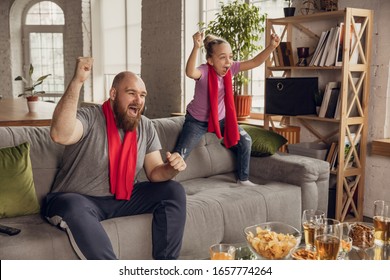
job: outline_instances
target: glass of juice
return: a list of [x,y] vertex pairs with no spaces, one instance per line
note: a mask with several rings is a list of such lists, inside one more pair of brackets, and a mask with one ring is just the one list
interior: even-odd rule
[[210,259],[213,260],[233,260],[235,259],[235,255],[236,249],[233,245],[227,244],[215,244],[211,246],[210,246],[209,250],[210,254]]

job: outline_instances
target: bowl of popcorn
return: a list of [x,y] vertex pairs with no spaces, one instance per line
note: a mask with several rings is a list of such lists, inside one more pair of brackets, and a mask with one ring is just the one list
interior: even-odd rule
[[299,245],[302,237],[301,232],[292,226],[281,222],[268,222],[264,223],[246,227],[244,231],[247,243],[252,252],[260,259],[273,260],[287,259],[290,255],[291,250]]

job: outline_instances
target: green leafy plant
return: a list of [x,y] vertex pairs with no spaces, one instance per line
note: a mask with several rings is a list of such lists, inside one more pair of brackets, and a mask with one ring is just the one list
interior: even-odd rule
[[292,7],[292,4],[293,0],[286,0],[284,1],[288,2],[288,7]]
[[22,76],[17,76],[14,81],[21,81],[23,82],[25,86],[24,88],[24,92],[18,95],[18,97],[25,96],[23,97],[28,97],[45,93],[45,91],[35,91],[35,88],[43,83],[43,82],[47,77],[51,75],[52,74],[48,74],[40,77],[36,80],[33,80],[33,78],[34,68],[32,64],[30,64],[29,72],[29,76],[26,78]]
[[[263,47],[258,44],[260,39],[265,30],[266,13],[260,15],[260,9],[257,7],[238,0],[225,4],[221,3],[221,10],[216,14],[216,18],[207,25],[203,22],[199,23],[200,28],[205,28],[205,34],[212,34],[220,37],[226,40],[231,46],[233,54],[233,59],[236,61],[245,60],[253,56],[255,52],[260,51]],[[242,72],[234,77],[233,82],[234,93],[238,95],[242,94],[243,85],[249,81]]]

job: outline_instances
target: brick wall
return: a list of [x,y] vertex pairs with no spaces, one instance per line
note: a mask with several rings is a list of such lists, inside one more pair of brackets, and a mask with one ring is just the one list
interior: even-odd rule
[[182,34],[183,10],[182,1],[172,0],[142,0],[142,22],[141,45],[141,75],[146,85],[148,93],[146,115],[151,118],[162,117],[169,116],[171,112],[179,112],[181,109],[181,103],[184,71],[183,66]]
[[[21,89],[18,87],[22,84],[13,82],[13,78],[21,73],[23,57],[22,59],[21,30],[21,26],[13,29],[13,40],[11,43],[10,28],[9,24],[11,16],[16,21],[20,19],[24,8],[30,1],[28,0],[19,0],[16,2],[13,0],[1,0],[0,3],[0,62],[0,77],[1,93],[4,97],[9,98],[13,96],[17,96]],[[65,16],[65,25],[64,42],[66,42],[64,47],[65,81],[66,86],[74,74],[75,60],[78,56],[90,55],[90,44],[83,44],[85,36],[90,38],[90,18],[90,0],[53,0],[63,9]],[[17,5],[15,6],[11,9],[12,5]],[[21,25],[17,23],[14,26]]]
[[1,0],[0,3],[0,55],[0,93],[4,98],[12,96],[12,77],[10,69],[11,64],[10,41],[9,15],[9,11],[11,6],[14,1],[12,0]]

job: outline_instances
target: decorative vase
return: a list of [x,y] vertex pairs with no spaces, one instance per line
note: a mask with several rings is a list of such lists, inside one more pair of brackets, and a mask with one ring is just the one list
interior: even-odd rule
[[29,96],[25,98],[27,99],[27,101],[28,109],[30,113],[35,113],[37,112],[38,102],[38,96]]
[[240,121],[247,119],[249,116],[250,118],[250,113],[252,101],[252,96],[250,95],[234,95],[234,99],[235,105],[236,110],[237,120]]
[[284,9],[284,13],[285,17],[287,17],[294,16],[295,12],[295,7],[285,7]]

